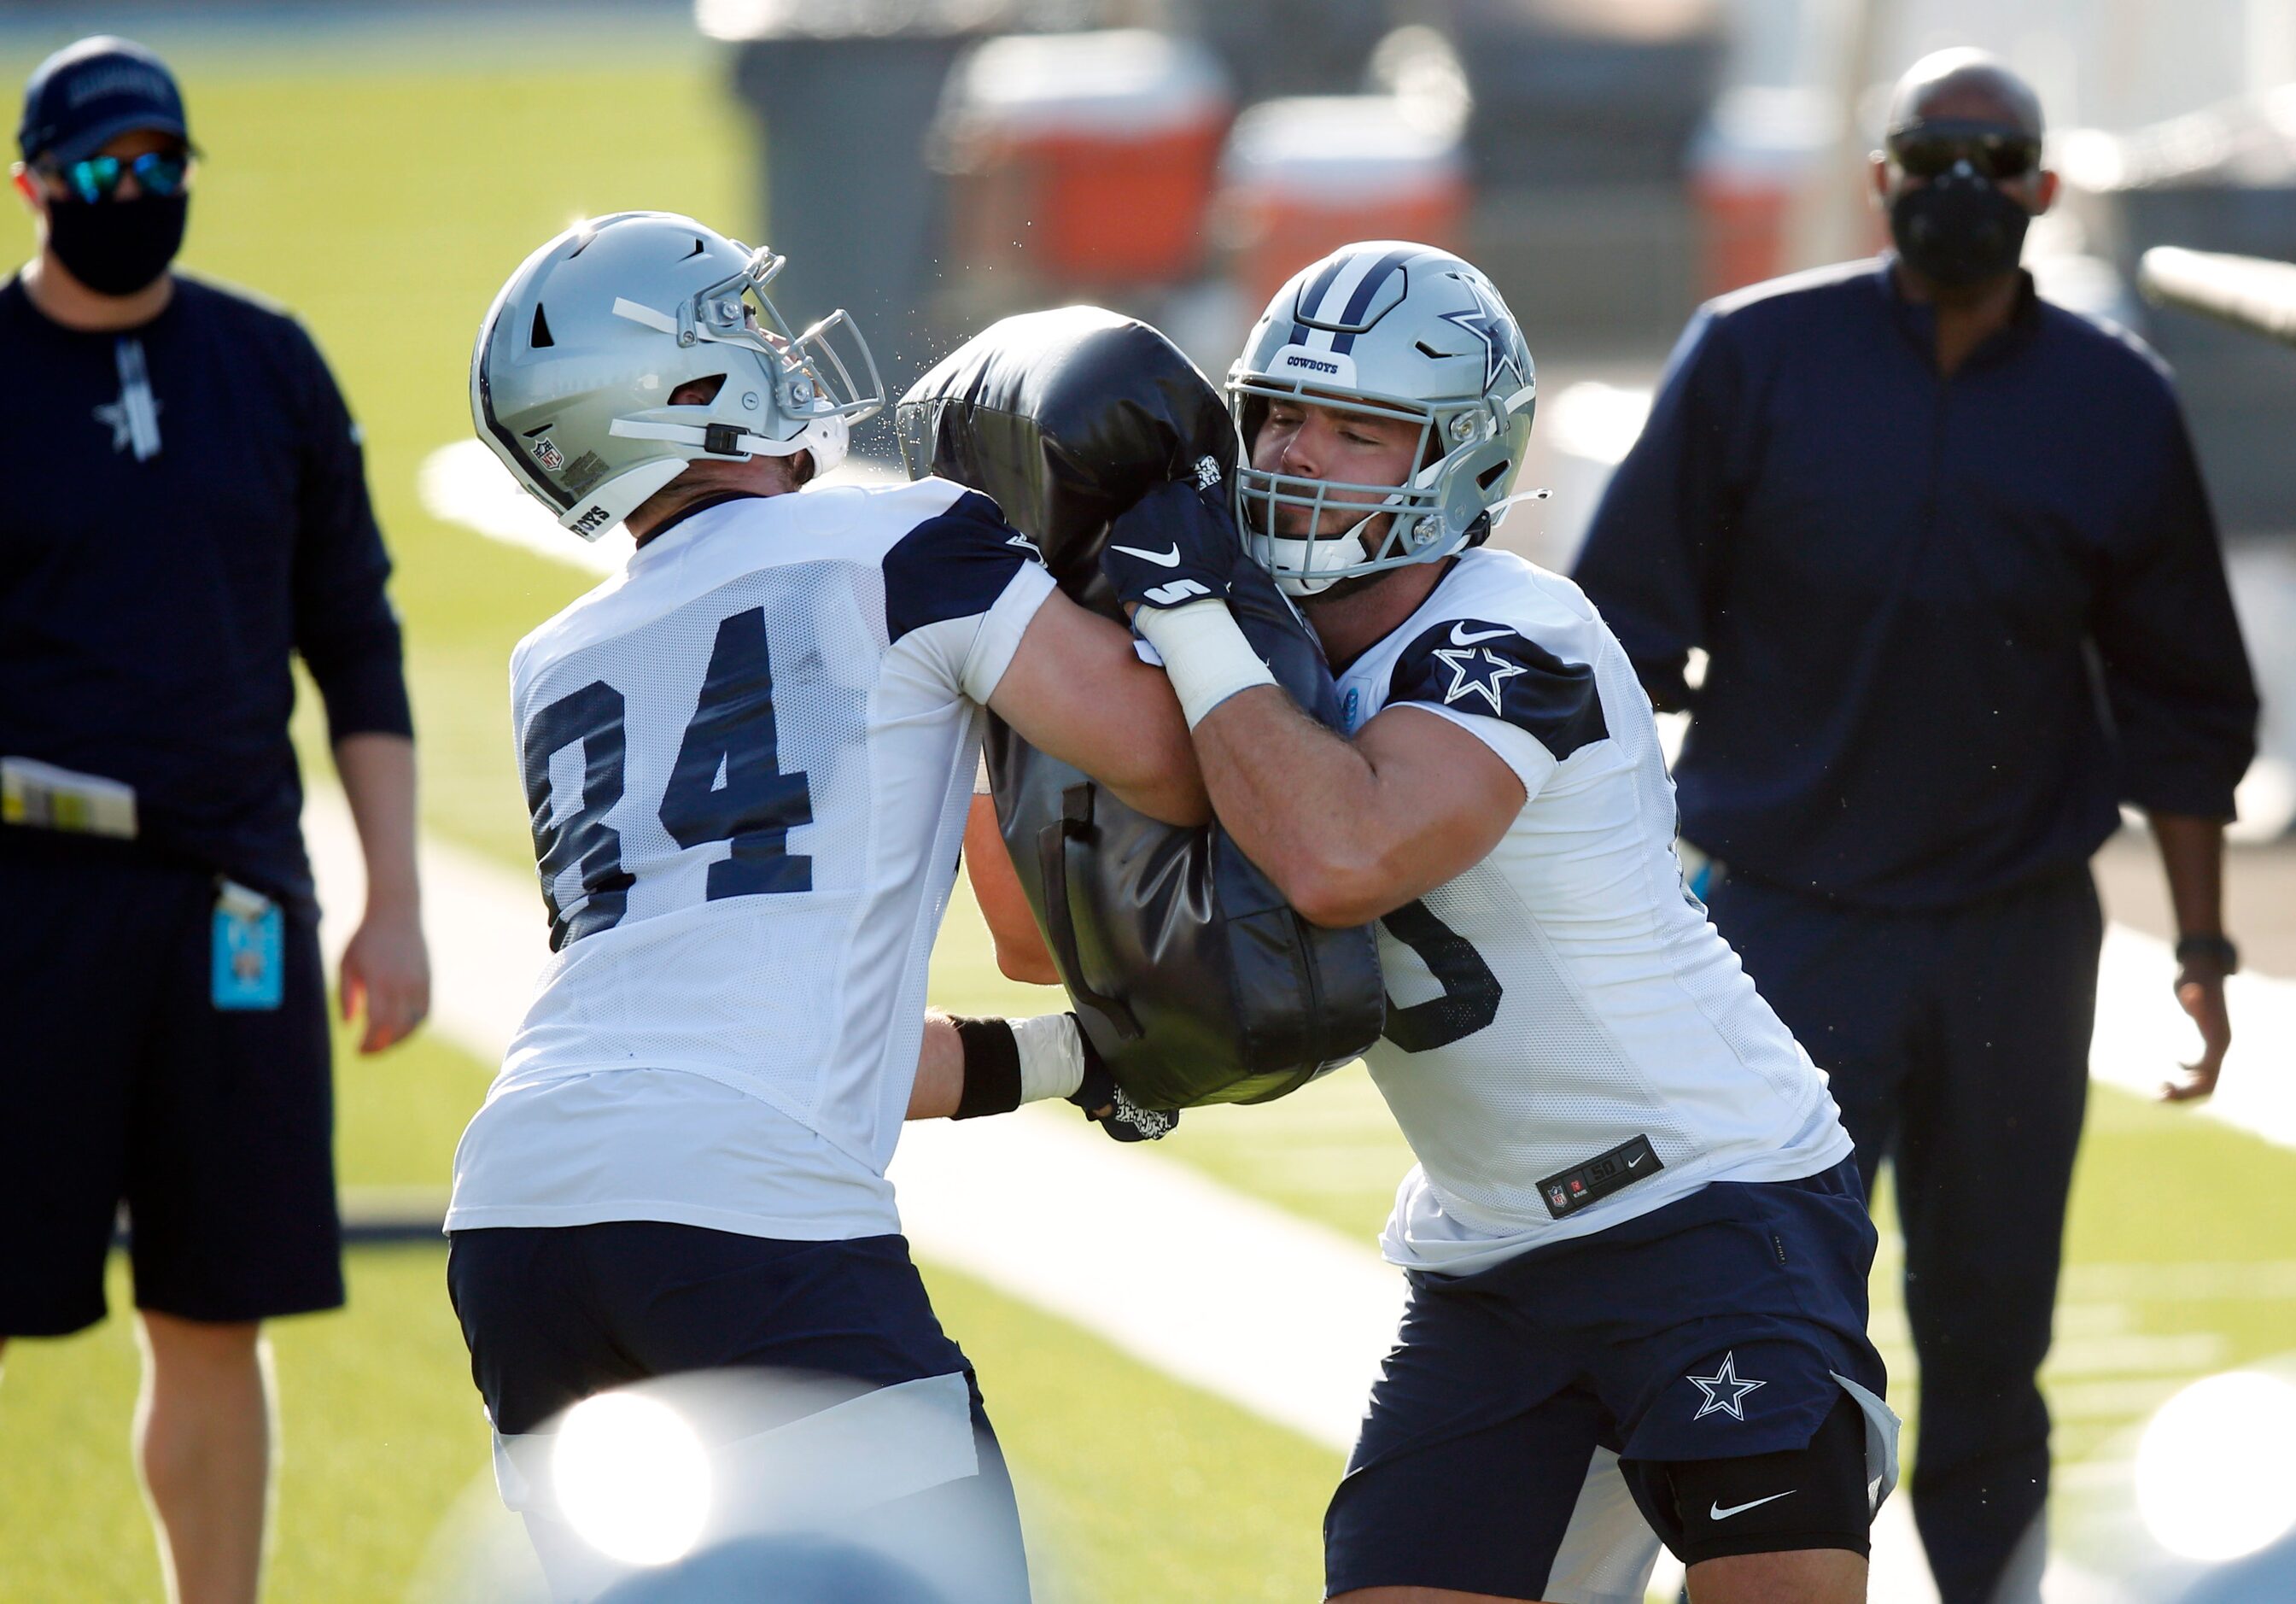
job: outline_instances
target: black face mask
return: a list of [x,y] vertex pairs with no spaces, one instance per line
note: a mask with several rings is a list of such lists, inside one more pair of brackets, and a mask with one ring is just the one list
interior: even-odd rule
[[2025,208],[1986,179],[1950,172],[1919,186],[1903,189],[1890,206],[1890,232],[1902,259],[1924,276],[1942,285],[1961,287],[1997,277],[2016,269],[2031,217]]
[[49,206],[49,242],[64,267],[87,288],[105,295],[126,296],[145,288],[166,270],[180,249],[186,226],[188,194],[168,196],[140,195],[133,199],[95,202],[58,201]]

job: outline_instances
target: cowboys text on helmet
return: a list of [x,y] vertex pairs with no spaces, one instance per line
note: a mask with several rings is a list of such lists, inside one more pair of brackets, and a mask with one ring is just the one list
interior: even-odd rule
[[[1277,466],[1242,468],[1236,475],[1239,517],[1248,548],[1293,596],[1312,595],[1346,580],[1449,555],[1487,536],[1492,513],[1507,498],[1527,445],[1536,395],[1532,360],[1519,327],[1488,277],[1450,252],[1404,241],[1353,243],[1304,268],[1276,292],[1228,376],[1226,391],[1248,453],[1270,405],[1305,405],[1417,424],[1416,468],[1395,484],[1361,484],[1291,474]],[[1331,533],[1326,512],[1358,505],[1367,510],[1349,526]]]
[[[695,461],[810,453],[816,473],[832,470],[844,457],[849,426],[883,406],[882,386],[865,342],[841,308],[800,333],[792,330],[766,292],[784,259],[768,250],[753,251],[682,215],[630,211],[582,222],[540,247],[512,275],[485,317],[472,356],[471,399],[474,427],[524,488],[574,532],[594,540]],[[718,376],[723,381],[705,404],[671,405],[679,386]]]

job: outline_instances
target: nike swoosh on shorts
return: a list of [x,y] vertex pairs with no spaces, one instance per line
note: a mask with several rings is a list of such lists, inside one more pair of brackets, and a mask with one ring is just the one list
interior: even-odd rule
[[1710,1518],[1715,1520],[1725,1519],[1789,1495],[1796,1489],[1790,1489],[1781,1493],[1734,1506],[1726,1509],[1716,1503],[1710,1504]]

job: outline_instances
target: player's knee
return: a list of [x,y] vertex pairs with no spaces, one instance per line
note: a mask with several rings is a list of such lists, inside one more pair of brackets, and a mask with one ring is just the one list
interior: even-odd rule
[[141,1318],[148,1353],[154,1371],[161,1376],[174,1370],[190,1374],[226,1375],[258,1369],[261,1328],[258,1322],[216,1322],[190,1320],[153,1311],[143,1311]]

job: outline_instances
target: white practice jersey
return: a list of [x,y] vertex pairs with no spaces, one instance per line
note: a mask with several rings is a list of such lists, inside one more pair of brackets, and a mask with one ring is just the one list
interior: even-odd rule
[[1521,777],[1528,800],[1498,846],[1472,869],[1381,920],[1380,942],[1390,999],[1387,1027],[1365,1061],[1420,1162],[1403,1182],[1382,1246],[1395,1263],[1454,1273],[1477,1270],[1535,1245],[1600,1231],[1718,1180],[1794,1180],[1823,1172],[1852,1150],[1823,1078],[1761,997],[1685,884],[1674,848],[1676,808],[1650,705],[1619,645],[1578,587],[1514,555],[1485,548],[1464,554],[1414,615],[1340,676],[1343,715],[1351,734],[1385,708],[1408,704],[1448,719],[1486,743]]
[[729,499],[691,513],[636,552],[625,571],[530,634],[511,661],[513,712],[554,954],[499,1075],[459,1148],[450,1229],[659,1219],[795,1238],[838,1238],[898,1230],[885,1172],[909,1098],[922,1030],[928,958],[955,874],[986,703],[1053,584],[1033,545],[1008,527],[988,499],[930,478],[910,485]]

